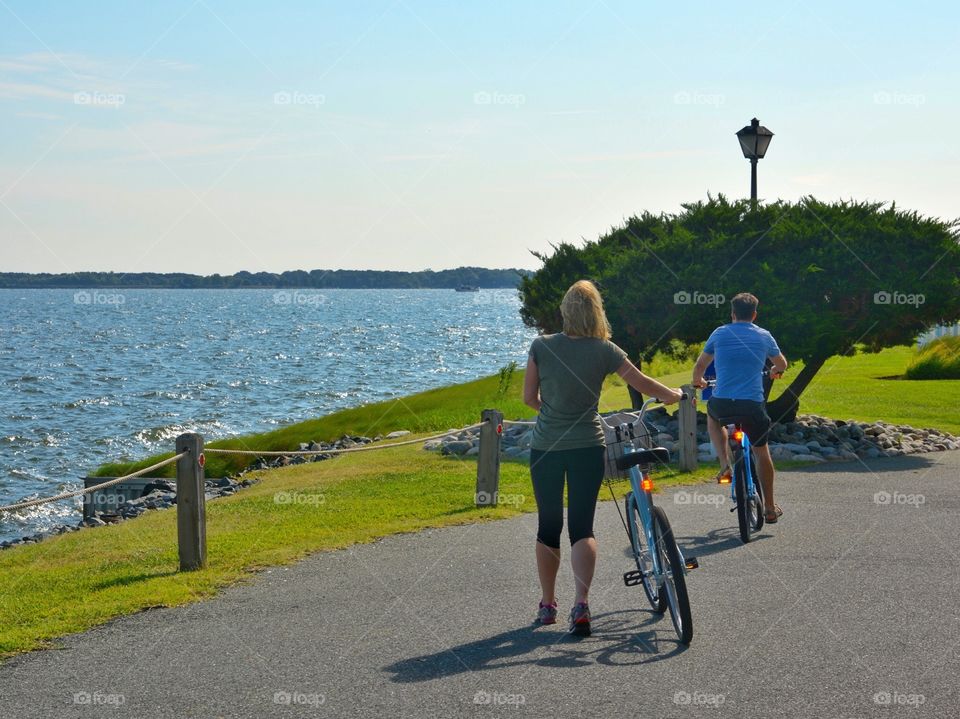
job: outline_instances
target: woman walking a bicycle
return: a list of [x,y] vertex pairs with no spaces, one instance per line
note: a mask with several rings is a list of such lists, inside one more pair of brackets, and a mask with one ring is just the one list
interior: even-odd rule
[[570,615],[570,631],[580,635],[590,635],[588,596],[597,560],[597,544],[592,531],[596,505],[605,470],[605,439],[598,412],[599,399],[604,379],[614,372],[639,392],[654,396],[668,404],[681,400],[681,390],[671,389],[643,374],[611,340],[611,330],[599,291],[590,281],[580,280],[569,288],[560,305],[564,331],[535,338],[530,348],[524,382],[524,402],[538,412],[531,447],[531,477],[538,510],[536,560],[542,593],[537,614],[538,624],[555,624],[557,614],[556,579],[560,564],[560,537],[563,524],[563,493],[566,480],[568,495],[567,521],[575,586],[575,600]]

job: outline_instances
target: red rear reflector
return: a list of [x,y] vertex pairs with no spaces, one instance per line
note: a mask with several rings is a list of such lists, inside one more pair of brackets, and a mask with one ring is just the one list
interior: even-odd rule
[[652,479],[645,478],[641,480],[641,486],[642,490],[648,492],[653,491],[653,483]]
[[735,440],[740,441],[743,439],[743,432],[738,430],[733,432],[733,437]]

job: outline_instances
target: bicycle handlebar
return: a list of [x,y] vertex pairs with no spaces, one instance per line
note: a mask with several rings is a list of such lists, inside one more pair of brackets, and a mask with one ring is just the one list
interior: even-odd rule
[[[645,414],[648,407],[653,404],[664,404],[663,401],[655,397],[651,397],[645,401],[638,412],[621,411],[619,414],[625,414],[634,417],[637,422],[641,422],[644,414]],[[606,421],[601,414],[600,419],[602,424],[609,429],[615,429],[615,425],[612,425],[606,422]],[[680,403],[691,398],[686,392],[681,392]]]

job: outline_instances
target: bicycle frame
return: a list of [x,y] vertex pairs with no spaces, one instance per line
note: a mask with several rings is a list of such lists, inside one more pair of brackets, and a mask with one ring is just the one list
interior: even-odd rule
[[[756,489],[754,477],[753,458],[749,438],[740,425],[736,424],[732,425],[727,425],[728,437],[730,438],[731,448],[743,456],[732,458],[731,466],[735,466],[738,460],[743,461],[746,473],[746,489],[748,497],[753,495]],[[731,499],[736,501],[735,486],[735,482],[731,481]],[[738,441],[737,437],[738,432],[740,436]]]
[[[646,539],[646,546],[652,549],[657,546],[654,534],[653,523],[653,500],[652,496],[653,484],[648,470],[633,466],[628,471],[632,492],[638,508],[643,526],[642,528]],[[657,584],[660,585],[662,578],[667,574],[662,566],[660,552],[651,550],[651,559]],[[654,397],[645,401],[641,408],[637,417],[636,423],[642,426],[643,418],[648,406],[659,402]],[[624,450],[625,455],[638,451],[632,444]],[[681,550],[678,545],[682,564],[686,569],[686,561]],[[633,423],[629,423],[628,430],[632,439],[632,429]]]

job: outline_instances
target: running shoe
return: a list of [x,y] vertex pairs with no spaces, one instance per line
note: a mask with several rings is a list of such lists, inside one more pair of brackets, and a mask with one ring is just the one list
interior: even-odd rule
[[590,636],[591,632],[591,617],[588,605],[584,602],[580,602],[575,605],[571,611],[570,620],[570,632],[578,636]]
[[539,604],[537,615],[535,623],[542,625],[551,625],[556,623],[557,611],[557,606],[556,601],[546,605],[541,602]]

